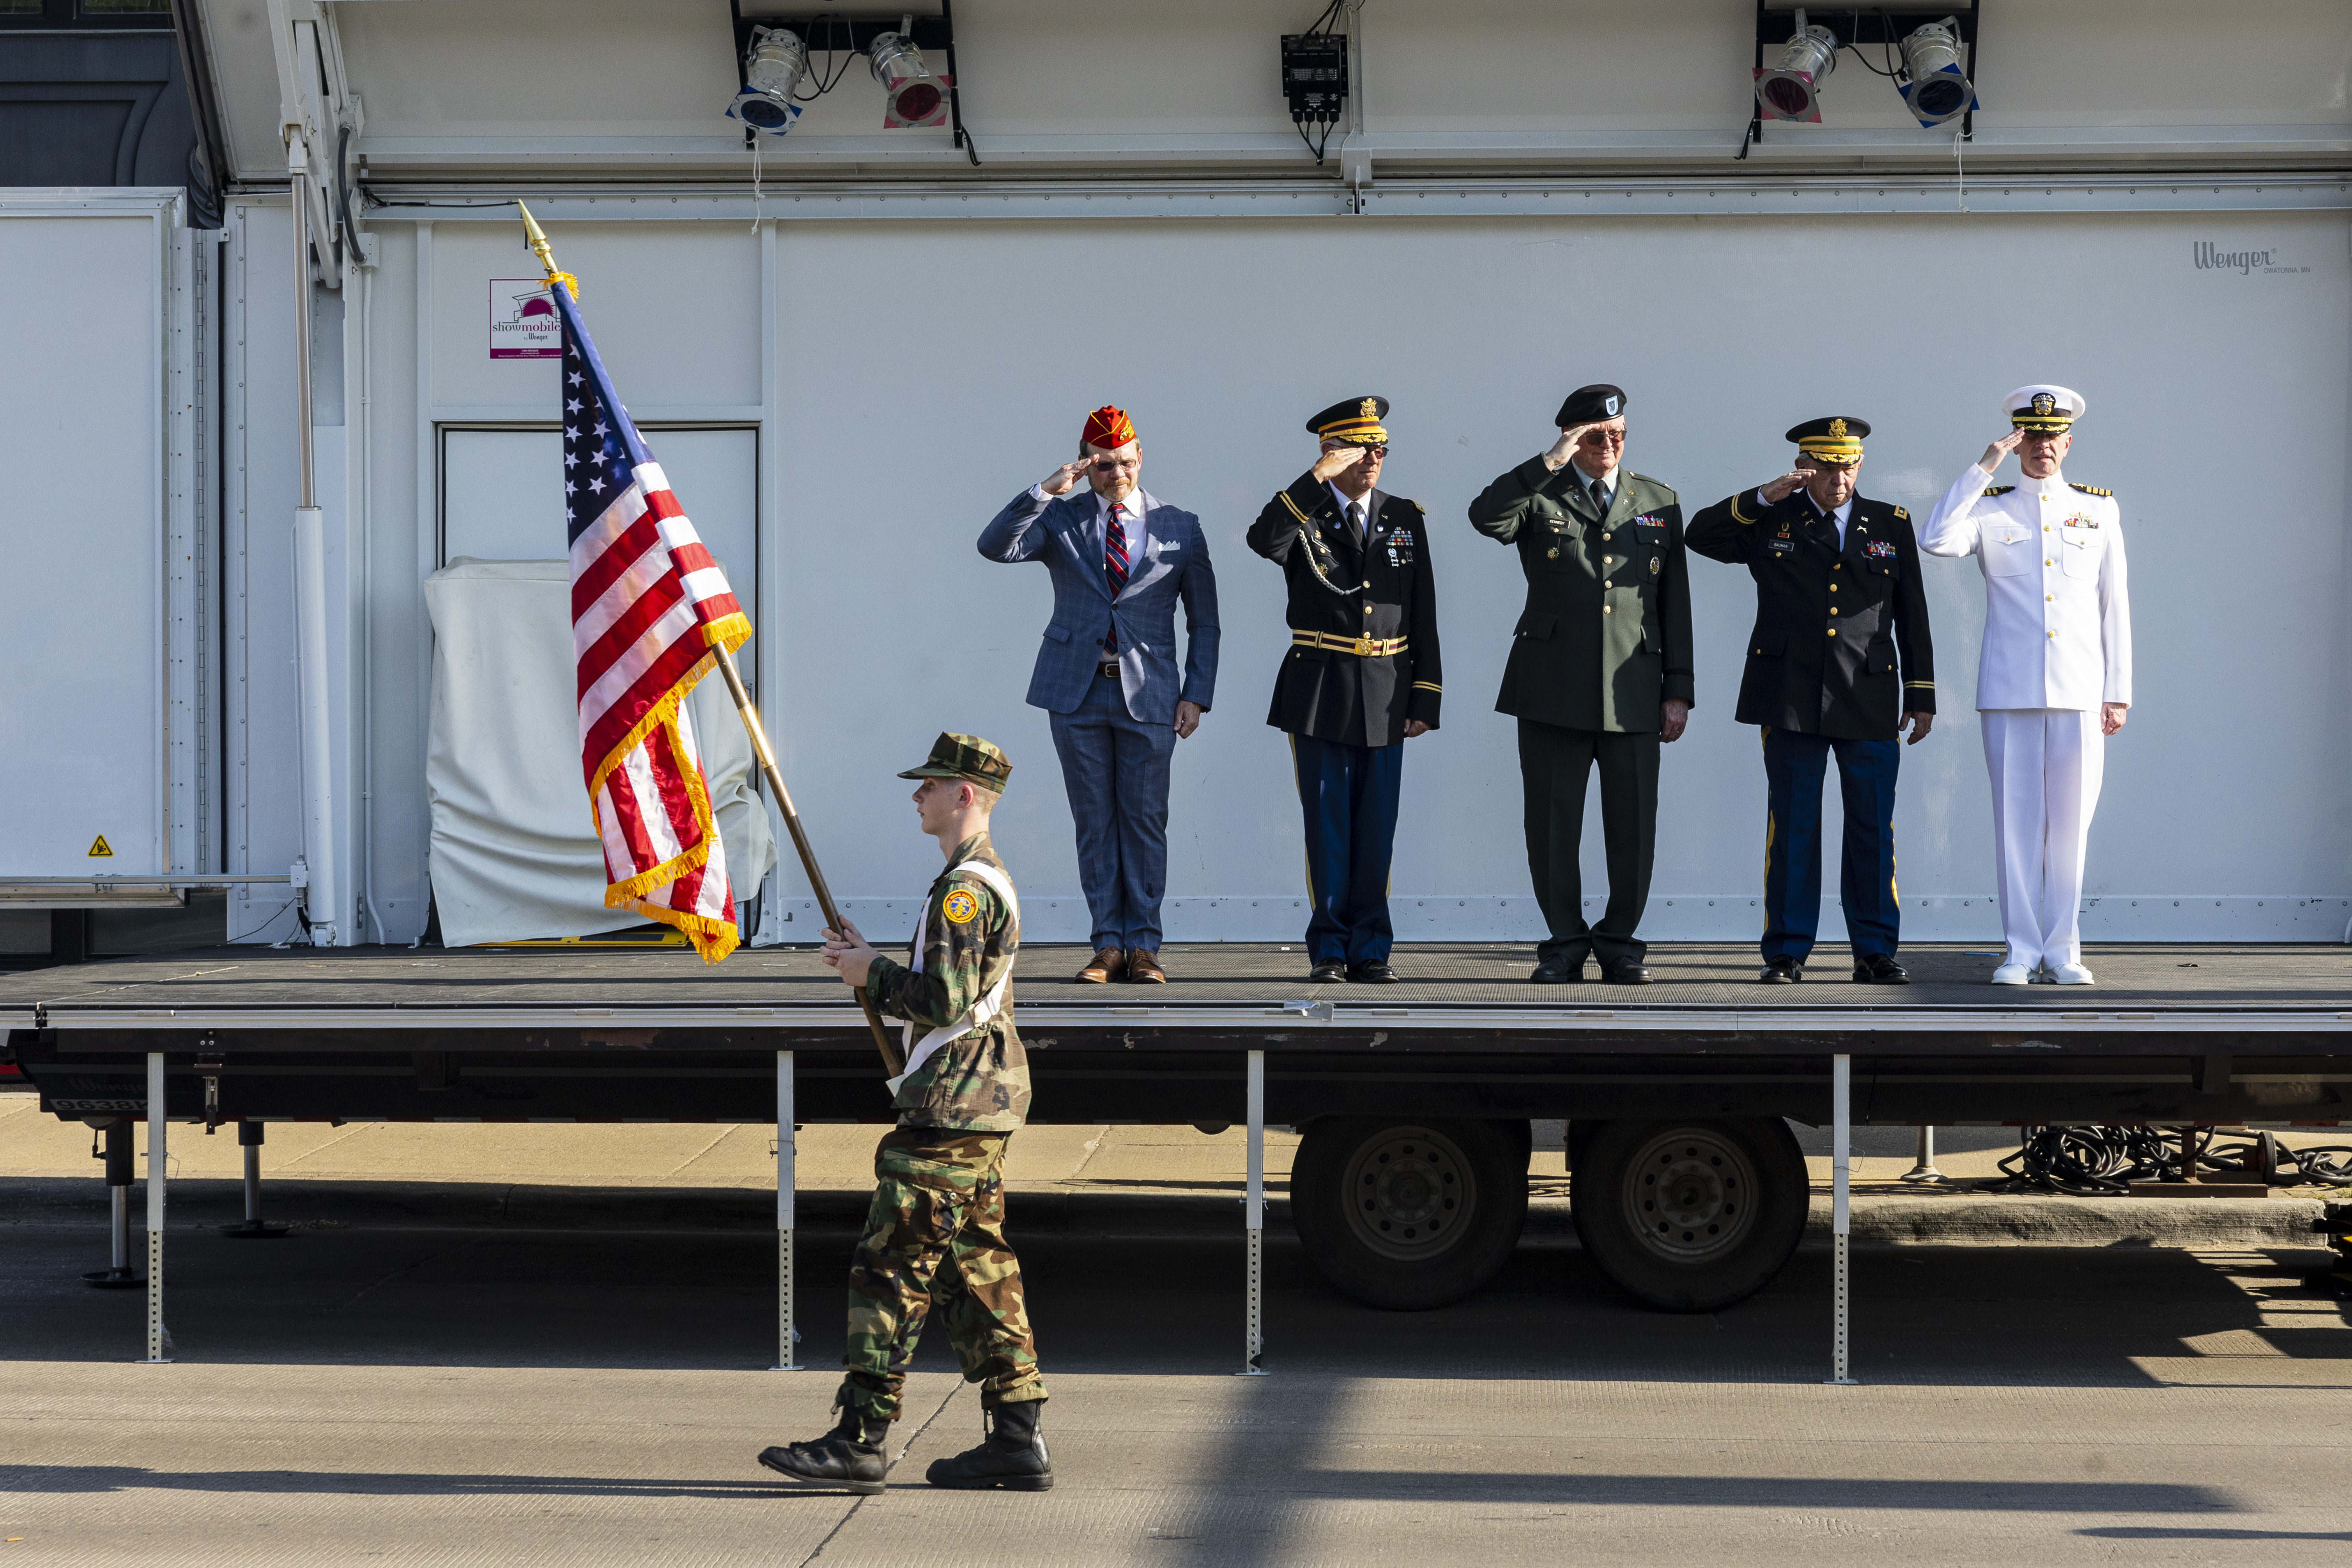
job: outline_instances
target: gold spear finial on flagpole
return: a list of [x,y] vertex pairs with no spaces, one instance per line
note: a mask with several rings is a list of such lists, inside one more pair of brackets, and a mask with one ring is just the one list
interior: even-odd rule
[[537,256],[544,269],[548,281],[562,283],[575,301],[581,297],[577,278],[562,270],[555,265],[549,238],[523,203],[518,200],[517,205],[525,231],[527,247]]

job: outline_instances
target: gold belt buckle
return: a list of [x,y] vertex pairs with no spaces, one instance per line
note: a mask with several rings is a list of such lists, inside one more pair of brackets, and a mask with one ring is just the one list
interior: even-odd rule
[[1355,641],[1353,651],[1356,656],[1361,658],[1376,657],[1376,645],[1374,639],[1369,637],[1360,636]]

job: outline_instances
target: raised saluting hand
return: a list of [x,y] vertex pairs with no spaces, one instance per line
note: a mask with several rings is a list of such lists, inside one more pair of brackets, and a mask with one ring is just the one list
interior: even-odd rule
[[1324,451],[1310,471],[1318,481],[1328,482],[1339,474],[1363,461],[1370,448],[1355,445],[1343,445]]
[[2015,451],[2026,436],[2025,430],[2013,428],[2007,434],[1990,444],[1978,462],[1987,473],[1996,472],[2005,458]]
[[1040,489],[1048,496],[1058,497],[1067,493],[1097,467],[1098,459],[1091,455],[1060,466],[1039,483]]

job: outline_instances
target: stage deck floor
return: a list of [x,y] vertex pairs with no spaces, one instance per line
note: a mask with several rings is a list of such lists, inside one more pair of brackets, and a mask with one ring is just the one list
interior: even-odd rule
[[[1730,1014],[1764,1029],[1845,1018],[1860,1028],[1934,1017],[1981,1026],[1998,1018],[2097,1020],[2110,1027],[2231,1018],[2331,1032],[2352,1026],[2352,947],[2332,944],[2113,944],[2085,952],[2100,982],[2094,987],[1991,987],[1995,958],[1983,948],[1938,943],[1905,950],[1909,986],[1854,984],[1844,951],[1823,949],[1800,985],[1758,984],[1756,950],[1748,944],[1667,944],[1651,952],[1652,985],[1530,985],[1531,950],[1496,942],[1402,946],[1393,957],[1403,984],[1310,984],[1303,951],[1273,944],[1172,944],[1160,954],[1171,982],[1161,986],[1079,984],[1070,978],[1087,955],[1076,945],[1025,948],[1014,986],[1024,1018],[1236,1022],[1248,1017],[1381,1018],[1514,1015],[1523,1028],[1539,1018],[1666,1021]],[[322,951],[230,946],[0,974],[0,1027],[184,1027],[236,1023],[355,1026],[575,1019],[836,1025],[857,1017],[844,988],[809,949],[743,949],[720,965],[706,965],[686,950],[366,948]]]

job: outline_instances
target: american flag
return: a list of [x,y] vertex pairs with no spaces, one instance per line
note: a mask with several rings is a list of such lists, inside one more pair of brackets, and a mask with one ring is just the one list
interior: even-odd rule
[[696,682],[716,667],[718,646],[732,651],[751,636],[751,625],[622,405],[564,282],[549,288],[562,318],[564,495],[568,520],[579,726],[584,774],[607,872],[606,908],[628,908],[684,931],[708,963],[722,961],[739,942],[723,851],[684,699]]

